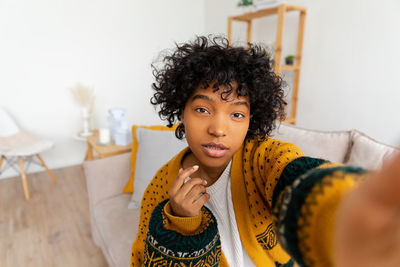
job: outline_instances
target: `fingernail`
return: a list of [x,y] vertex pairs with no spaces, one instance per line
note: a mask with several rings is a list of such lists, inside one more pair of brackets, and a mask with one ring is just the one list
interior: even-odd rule
[[181,172],[182,170],[182,168],[180,168],[178,172]]
[[206,179],[205,181],[204,179],[203,182],[206,186],[207,182]]
[[200,167],[198,165],[194,165],[193,168],[193,169],[197,169],[196,170]]

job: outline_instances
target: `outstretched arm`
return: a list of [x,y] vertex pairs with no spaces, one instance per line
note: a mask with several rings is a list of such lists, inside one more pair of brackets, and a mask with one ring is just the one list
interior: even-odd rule
[[354,191],[343,198],[338,210],[336,228],[335,227],[334,258],[335,266],[346,267],[372,266],[389,267],[395,267],[400,266],[400,155],[397,155],[394,159],[385,165],[380,171],[368,174],[365,181]]

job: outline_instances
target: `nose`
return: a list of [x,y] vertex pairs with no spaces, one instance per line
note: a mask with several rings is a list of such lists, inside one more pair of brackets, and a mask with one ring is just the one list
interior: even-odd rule
[[226,136],[227,132],[227,120],[222,116],[214,116],[211,120],[211,121],[208,128],[208,133],[213,136],[217,137],[221,137]]

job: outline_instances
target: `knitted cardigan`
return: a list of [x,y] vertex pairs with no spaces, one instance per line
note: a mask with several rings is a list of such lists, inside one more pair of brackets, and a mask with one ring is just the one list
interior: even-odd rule
[[[258,138],[250,138],[245,140],[241,148],[234,154],[231,169],[231,191],[236,220],[242,244],[256,266],[293,266],[295,262],[301,266],[332,266],[332,251],[334,220],[335,213],[342,195],[355,187],[364,169],[330,163],[326,160],[306,157],[297,146],[270,138],[264,141]],[[229,266],[222,252],[216,220],[210,210],[203,206],[199,215],[194,217],[173,217],[168,200],[169,189],[177,175],[183,158],[190,148],[186,148],[160,168],[146,189],[141,204],[141,212],[137,237],[132,247],[131,266]]]

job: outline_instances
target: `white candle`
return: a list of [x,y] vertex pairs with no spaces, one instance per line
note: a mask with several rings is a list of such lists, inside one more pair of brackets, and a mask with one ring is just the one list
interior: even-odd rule
[[103,144],[107,144],[111,142],[111,139],[110,132],[109,128],[100,128],[99,131],[99,143]]

